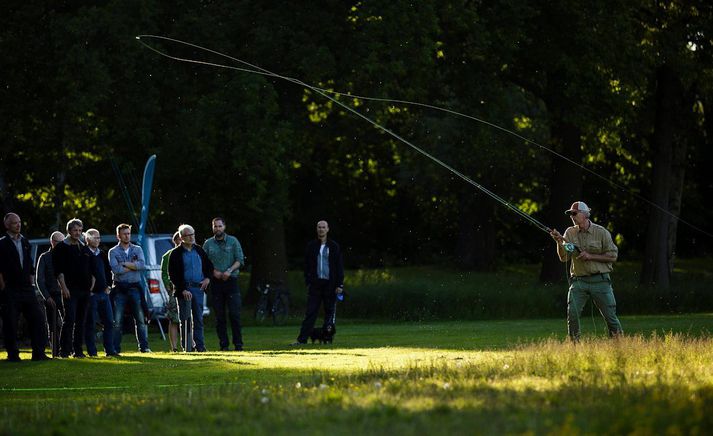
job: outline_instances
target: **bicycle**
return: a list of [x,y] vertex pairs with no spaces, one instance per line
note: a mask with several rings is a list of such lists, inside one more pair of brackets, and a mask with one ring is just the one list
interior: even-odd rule
[[259,300],[256,306],[255,317],[256,321],[260,322],[264,322],[267,317],[271,317],[274,325],[282,325],[289,316],[289,292],[280,281],[272,283],[268,282],[258,285],[257,289],[260,296]]

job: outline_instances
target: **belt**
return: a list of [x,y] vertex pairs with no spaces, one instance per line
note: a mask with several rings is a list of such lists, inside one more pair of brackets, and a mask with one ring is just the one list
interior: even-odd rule
[[126,283],[124,282],[117,282],[114,284],[118,287],[127,288],[141,288],[141,286],[139,282]]
[[580,276],[571,276],[572,280],[586,279],[591,278],[597,278],[601,277],[606,279],[609,278],[609,273],[597,273],[593,274]]

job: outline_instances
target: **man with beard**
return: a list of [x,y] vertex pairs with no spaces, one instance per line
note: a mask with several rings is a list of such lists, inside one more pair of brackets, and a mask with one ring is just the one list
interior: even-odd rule
[[203,248],[213,264],[213,271],[211,281],[211,291],[214,310],[216,318],[216,329],[220,344],[220,351],[228,351],[228,341],[226,317],[225,313],[227,308],[233,336],[233,343],[235,351],[243,351],[243,344],[240,320],[241,296],[237,280],[239,272],[239,267],[243,264],[244,258],[242,247],[238,239],[225,233],[225,220],[221,217],[217,217],[212,220],[212,229],[214,236],[205,241]]

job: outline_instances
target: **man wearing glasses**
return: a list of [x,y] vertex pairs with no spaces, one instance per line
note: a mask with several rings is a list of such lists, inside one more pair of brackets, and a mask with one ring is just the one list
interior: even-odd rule
[[564,235],[553,229],[550,234],[556,242],[557,253],[561,262],[571,261],[567,318],[569,338],[577,343],[580,337],[580,313],[590,296],[608,325],[609,337],[616,337],[624,333],[616,314],[616,303],[611,283],[610,274],[617,259],[618,250],[608,230],[590,220],[591,209],[582,201],[577,201],[564,213],[571,217],[573,225],[565,230]]
[[114,327],[113,336],[115,353],[121,353],[122,328],[124,309],[128,302],[136,326],[136,336],[140,353],[150,353],[147,324],[148,309],[141,281],[143,279],[141,271],[145,269],[145,260],[142,248],[137,245],[131,243],[131,225],[122,223],[117,226],[116,235],[119,242],[109,250],[109,261],[113,276],[114,286]]
[[[205,251],[196,242],[195,232],[192,226],[183,223],[178,229],[181,239],[181,245],[172,250],[169,259],[169,278],[174,287],[179,306],[179,314],[181,322],[185,327],[192,313],[193,321],[193,340],[196,348],[190,351],[206,352],[203,329],[203,311],[205,292],[210,282],[210,278],[214,268]],[[184,335],[184,348],[189,351],[192,347],[188,340],[188,335]]]
[[59,337],[61,329],[61,320],[63,316],[64,308],[61,292],[55,276],[52,260],[52,249],[59,243],[63,242],[65,238],[61,232],[55,230],[50,237],[50,246],[48,250],[40,255],[37,262],[36,273],[36,287],[44,298],[45,303],[46,323],[48,327],[53,356],[59,356]]

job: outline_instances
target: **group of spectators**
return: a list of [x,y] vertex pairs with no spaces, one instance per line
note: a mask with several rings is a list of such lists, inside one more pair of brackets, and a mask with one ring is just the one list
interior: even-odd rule
[[[146,262],[142,248],[131,242],[131,225],[119,224],[116,228],[117,244],[106,252],[100,248],[101,234],[97,229],[84,230],[83,222],[75,217],[67,222],[65,235],[54,231],[50,237],[50,249],[38,256],[36,268],[32,261],[30,243],[21,233],[21,219],[16,213],[9,213],[3,218],[7,234],[0,239],[0,311],[3,321],[3,332],[8,361],[21,361],[17,338],[19,316],[24,315],[28,325],[32,348],[32,360],[47,360],[46,347],[51,346],[53,356],[60,358],[98,356],[96,343],[97,327],[101,328],[104,352],[107,357],[120,356],[124,317],[126,308],[135,322],[135,334],[139,352],[150,353],[148,334],[149,311],[142,283]],[[201,246],[197,244],[194,227],[182,224],[173,236],[174,247],[163,255],[161,265],[163,283],[169,295],[166,307],[170,347],[172,351],[205,352],[203,317],[204,300],[209,286],[216,320],[216,329],[221,351],[229,351],[228,319],[231,325],[233,351],[243,351],[243,341],[240,319],[241,297],[237,280],[240,268],[244,262],[244,255],[239,239],[226,233],[225,219],[217,217],[212,220],[213,235]],[[305,344],[313,328],[320,308],[324,304],[324,325],[333,325],[337,296],[343,292],[343,268],[340,246],[326,236],[330,228],[325,220],[317,222],[317,239],[308,243],[305,256],[305,280],[308,290],[307,311],[295,345]]]

